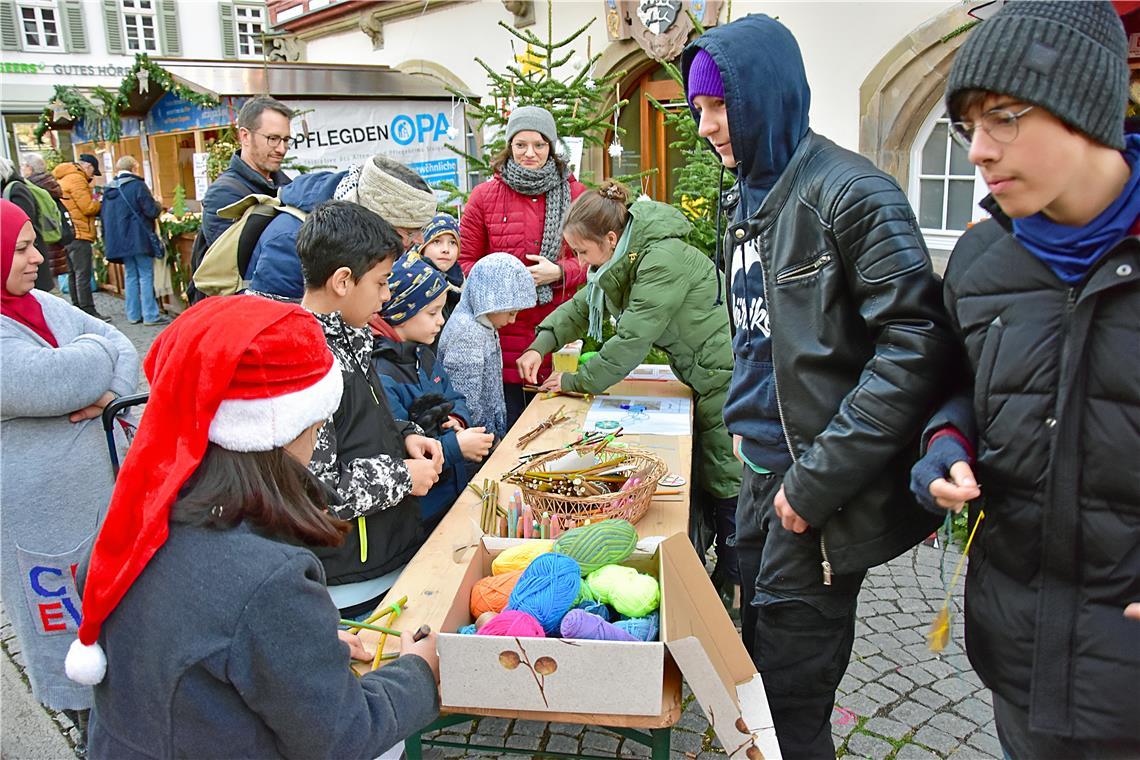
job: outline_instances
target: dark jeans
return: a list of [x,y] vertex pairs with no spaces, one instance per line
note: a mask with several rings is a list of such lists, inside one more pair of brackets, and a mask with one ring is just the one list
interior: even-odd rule
[[837,688],[849,662],[853,642],[857,598],[865,572],[833,576],[831,586],[823,586],[818,532],[813,529],[799,535],[782,528],[772,503],[783,478],[775,474],[759,475],[746,466],[737,514],[737,552],[742,581],[742,596],[746,600],[742,613],[742,635],[746,647],[763,679],[782,753],[786,758],[835,758],[830,723]]
[[91,283],[93,260],[93,245],[91,241],[81,240],[76,240],[67,246],[69,269],[68,280],[70,296],[72,303],[85,311],[94,312],[95,307],[91,290]]
[[1126,758],[1140,758],[1140,742],[1124,739],[1073,739],[1030,731],[1028,723],[1028,713],[995,693],[991,691],[998,737],[1007,760],[1122,760]]
[[513,384],[504,382],[504,392],[506,411],[506,422],[508,430],[515,424],[533,397],[533,394],[524,392],[522,384]]

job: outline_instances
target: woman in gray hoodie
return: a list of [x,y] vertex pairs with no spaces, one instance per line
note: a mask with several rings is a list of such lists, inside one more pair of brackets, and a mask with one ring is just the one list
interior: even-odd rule
[[[0,575],[5,608],[20,642],[33,694],[42,703],[56,710],[86,711],[92,704],[91,689],[66,679],[62,661],[81,617],[80,599],[74,583],[74,568],[88,550],[113,488],[113,475],[99,418],[102,408],[116,396],[135,392],[138,374],[138,356],[130,341],[113,327],[58,298],[33,287],[42,255],[35,246],[35,230],[21,208],[0,200],[0,247],[3,285],[0,330],[0,442],[3,454],[0,476]],[[82,727],[86,717],[72,715]]]

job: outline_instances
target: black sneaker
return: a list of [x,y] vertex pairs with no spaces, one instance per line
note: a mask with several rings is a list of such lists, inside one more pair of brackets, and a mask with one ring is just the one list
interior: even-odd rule
[[84,311],[94,318],[101,320],[108,323],[112,321],[111,317],[104,315],[100,313],[94,309],[87,310],[85,309]]

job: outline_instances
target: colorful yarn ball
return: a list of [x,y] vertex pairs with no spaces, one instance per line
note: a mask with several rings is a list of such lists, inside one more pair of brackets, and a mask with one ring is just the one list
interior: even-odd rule
[[509,548],[495,557],[492,563],[492,575],[499,575],[515,571],[524,571],[535,558],[552,550],[554,542],[550,540],[533,540]]
[[611,621],[611,614],[608,606],[599,602],[587,600],[582,600],[574,605],[574,609],[580,609],[598,616],[607,621]]
[[575,601],[574,606],[578,606],[583,602],[593,602],[597,600],[586,579],[582,577],[579,589],[579,593]]
[[632,568],[616,565],[608,565],[591,573],[586,579],[598,601],[608,603],[620,614],[633,618],[644,617],[659,607],[660,601],[660,589],[657,580]]
[[465,635],[472,635],[476,633],[477,629],[475,624],[471,624],[460,627],[457,632],[457,633]]
[[561,620],[574,604],[581,582],[577,563],[562,554],[548,553],[536,557],[522,574],[510,596],[507,610],[522,610],[537,619],[549,636],[557,634]]
[[533,616],[518,610],[508,610],[498,614],[478,631],[480,635],[540,638],[545,637],[545,632],[542,626]]
[[567,638],[612,641],[639,641],[633,635],[596,615],[580,609],[572,609],[566,614],[561,623],[560,630],[562,637]]
[[659,613],[655,611],[644,617],[629,618],[612,623],[618,628],[625,631],[640,641],[657,641],[659,626]]
[[501,612],[506,606],[511,592],[522,574],[522,570],[518,570],[486,577],[478,581],[472,589],[470,599],[470,610],[473,618],[477,618],[485,612]]
[[638,538],[635,528],[627,520],[610,519],[573,529],[561,535],[555,542],[553,551],[564,554],[576,560],[580,566],[582,575],[586,575],[606,565],[623,562],[632,554],[636,546]]

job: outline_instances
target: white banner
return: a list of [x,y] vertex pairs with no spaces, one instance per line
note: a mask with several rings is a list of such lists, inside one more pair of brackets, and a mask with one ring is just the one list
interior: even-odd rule
[[293,141],[289,153],[300,164],[313,167],[326,166],[331,170],[344,170],[380,153],[404,164],[418,172],[432,187],[446,180],[466,189],[466,160],[446,147],[463,148],[465,132],[462,106],[454,108],[450,100],[389,101],[291,100],[286,104],[299,111],[307,111],[292,122]]

